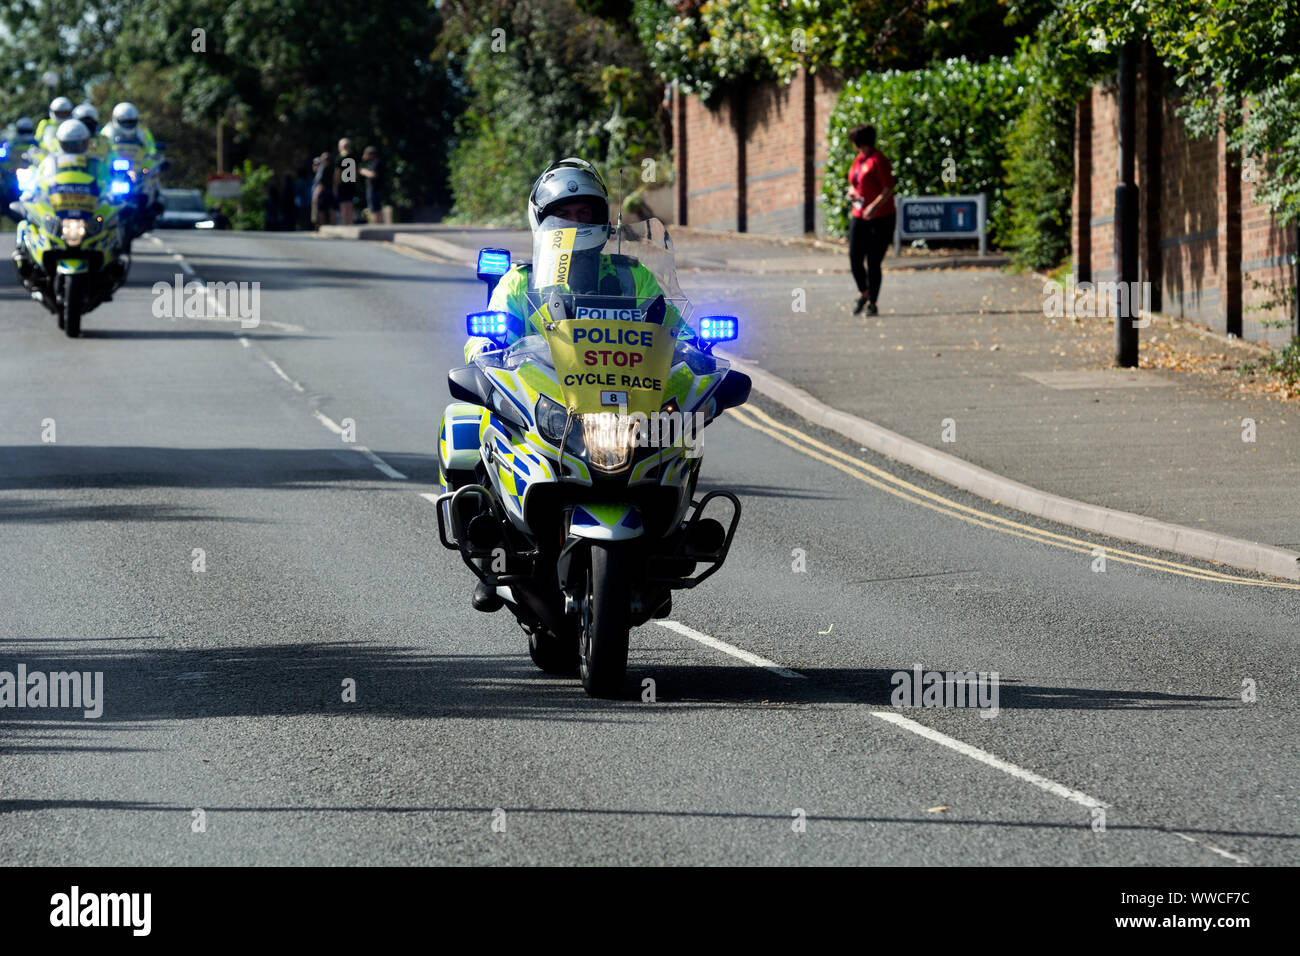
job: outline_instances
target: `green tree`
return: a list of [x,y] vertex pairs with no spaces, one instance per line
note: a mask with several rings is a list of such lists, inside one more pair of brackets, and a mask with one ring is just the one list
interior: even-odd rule
[[219,117],[228,123],[232,162],[248,158],[284,173],[307,165],[312,155],[334,148],[339,137],[351,137],[357,149],[375,144],[388,164],[390,197],[398,206],[437,202],[444,194],[448,142],[458,101],[446,64],[431,57],[441,30],[441,13],[425,0],[372,0],[363,4],[331,0],[155,0],[130,7],[123,20],[123,39],[113,49],[113,64],[123,76],[140,64],[152,64],[167,81],[166,100],[179,107],[184,123],[213,130]]
[[[0,125],[24,114],[38,120],[46,116],[49,101],[55,96],[66,95],[76,103],[87,95],[92,84],[107,75],[112,51],[120,37],[123,11],[128,5],[122,0],[71,0],[55,3],[44,0],[8,0],[0,9]],[[46,73],[53,74],[55,86],[47,86],[44,81]]]
[[678,83],[683,92],[697,95],[707,104],[715,104],[730,90],[743,83],[773,77],[775,73],[763,48],[759,17],[748,0],[634,0],[634,18],[640,40],[655,74]]
[[1030,33],[1042,10],[1027,9],[1010,16],[1002,0],[764,0],[634,0],[639,34],[657,72],[711,104],[728,89],[756,79],[790,79],[802,66],[814,71],[830,68],[850,78],[868,71],[921,68],[933,62],[961,56],[980,60],[1014,53],[1018,37]]
[[[1181,99],[1178,111],[1193,136],[1208,137],[1225,130],[1230,148],[1240,150],[1244,156],[1266,159],[1267,174],[1257,192],[1284,225],[1300,221],[1300,96],[1300,0],[1162,0],[1158,3],[1127,0],[1057,0],[1051,12],[1053,54],[1063,69],[1091,79],[1114,71],[1114,54],[1125,41],[1147,39],[1163,62],[1171,80],[1169,89]],[[1243,105],[1248,115],[1244,122],[1241,116]]]
[[[534,0],[516,5],[449,2],[444,9],[449,25],[442,53],[462,69],[469,103],[457,126],[458,142],[451,163],[450,181],[457,219],[522,224],[526,197],[536,176],[548,163],[565,156],[579,156],[595,163],[623,196],[633,193],[643,158],[661,158],[663,148],[662,90],[626,21],[605,19],[568,0]],[[590,8],[620,13],[617,5],[585,4]]]

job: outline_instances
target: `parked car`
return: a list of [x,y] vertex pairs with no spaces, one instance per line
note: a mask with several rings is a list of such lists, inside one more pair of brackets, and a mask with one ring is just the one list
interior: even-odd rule
[[228,223],[222,225],[225,218],[215,208],[209,209],[205,206],[203,192],[197,189],[162,189],[162,197],[165,208],[155,224],[160,228],[194,228],[203,229],[228,228]]

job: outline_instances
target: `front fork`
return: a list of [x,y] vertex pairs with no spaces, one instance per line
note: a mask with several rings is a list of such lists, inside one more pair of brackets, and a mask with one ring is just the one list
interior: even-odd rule
[[[690,519],[662,541],[662,548],[649,548],[639,510],[631,504],[582,504],[568,508],[566,538],[555,563],[556,579],[564,598],[564,613],[570,617],[581,615],[592,542],[617,543],[639,555],[643,573],[632,584],[632,620],[642,623],[665,606],[672,589],[692,589],[716,572],[727,558],[740,518],[741,504],[731,492],[714,491],[691,503]],[[459,552],[463,561],[475,576],[491,589],[539,579],[541,551],[520,552],[513,545],[488,489],[478,484],[465,486],[439,496],[436,509],[440,540],[445,548]],[[727,527],[704,513],[711,502],[719,497],[728,500],[733,508]],[[708,566],[696,575],[699,564]]]

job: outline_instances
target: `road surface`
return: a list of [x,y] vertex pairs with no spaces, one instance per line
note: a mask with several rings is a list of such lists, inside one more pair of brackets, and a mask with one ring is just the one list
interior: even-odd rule
[[[677,594],[671,622],[634,630],[625,701],[589,700],[575,680],[540,675],[513,620],[470,609],[471,576],[435,536],[436,440],[448,366],[459,363],[464,313],[482,307],[483,287],[462,267],[372,244],[285,234],[163,233],[138,241],[130,285],[84,320],[85,338],[68,341],[16,284],[0,286],[0,670],[103,672],[102,716],[52,709],[0,710],[0,861],[7,864],[823,864],[1294,865],[1300,861],[1296,588],[1082,535],[967,496],[809,426],[761,400],[708,429],[704,484],[739,492],[745,510],[730,562],[702,588]],[[157,318],[151,286],[191,272],[209,281],[260,282],[260,324],[246,330],[236,318]],[[998,710],[891,706],[896,674],[914,669],[998,674]],[[683,275],[687,294],[743,280],[718,274]]]

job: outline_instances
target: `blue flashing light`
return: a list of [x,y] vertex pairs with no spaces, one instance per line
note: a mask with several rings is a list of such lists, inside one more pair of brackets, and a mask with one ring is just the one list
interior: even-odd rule
[[480,279],[490,276],[502,276],[509,271],[511,263],[511,257],[508,250],[491,248],[484,248],[479,251],[477,263],[477,274]]
[[510,313],[497,311],[486,311],[466,315],[468,335],[476,337],[483,337],[498,341],[504,340],[508,332],[510,320]]
[[119,158],[114,160],[112,164],[113,171],[125,171],[130,169],[130,159]]
[[739,323],[737,318],[729,316],[715,316],[701,317],[699,337],[703,340],[709,342],[719,342],[737,340]]
[[6,142],[0,144],[0,159],[4,159],[7,158],[9,151],[9,144],[6,140]]
[[120,179],[114,179],[110,186],[110,192],[115,195],[121,195],[129,193],[131,187],[128,180]]

